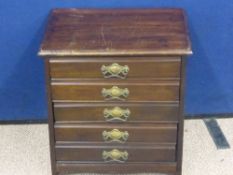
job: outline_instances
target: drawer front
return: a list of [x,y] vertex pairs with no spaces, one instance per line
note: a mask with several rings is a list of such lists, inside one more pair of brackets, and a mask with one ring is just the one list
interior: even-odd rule
[[144,142],[155,143],[175,143],[177,134],[177,124],[161,124],[147,125],[131,124],[133,125],[127,124],[113,124],[91,125],[87,125],[79,124],[81,125],[67,124],[55,124],[55,141],[68,141],[84,143],[87,142],[99,142],[108,144],[111,143],[119,143],[123,144],[124,143],[139,142],[146,143]]
[[120,103],[122,104],[114,103],[54,103],[54,116],[56,122],[67,122],[65,121],[74,122],[177,122],[179,113],[179,107],[178,103],[163,104],[143,103]]
[[56,157],[57,161],[72,161],[89,162],[110,163],[114,163],[137,162],[174,162],[175,160],[175,146],[157,147],[107,147],[101,146],[103,147],[81,146],[56,146]]
[[117,78],[121,79],[130,78],[180,78],[180,62],[181,62],[180,58],[166,58],[168,59],[162,58],[155,59],[141,58],[138,59],[132,58],[127,60],[117,59],[110,59],[103,61],[90,60],[86,59],[87,60],[73,59],[66,60],[58,59],[50,59],[50,73],[52,78],[108,78],[106,79],[113,78]]
[[74,83],[68,82],[70,83],[60,82],[52,82],[52,96],[53,100],[58,101],[98,101],[116,101],[120,102],[125,101],[179,101],[179,83],[148,83],[124,84],[120,83],[116,84],[112,84],[92,83],[85,84],[81,83]]
[[95,162],[89,163],[82,163],[80,164],[72,162],[62,161],[58,161],[56,165],[57,169],[58,172],[64,174],[86,173],[111,174],[126,174],[151,173],[155,173],[175,174],[177,167],[175,166],[177,166],[176,162],[169,162],[149,163],[141,163],[143,162],[137,163],[123,163],[119,164],[115,163],[93,163]]

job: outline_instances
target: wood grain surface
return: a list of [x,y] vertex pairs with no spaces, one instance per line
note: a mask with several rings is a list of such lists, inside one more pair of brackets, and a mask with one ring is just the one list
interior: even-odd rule
[[[175,157],[175,146],[150,146],[146,147],[130,146],[98,146],[74,145],[64,146],[56,145],[56,157],[57,161],[78,161],[79,163],[92,162],[97,163],[97,162],[101,163],[105,163],[105,162],[102,157],[103,150],[104,151],[112,151],[113,149],[117,149],[120,151],[126,151],[128,154],[128,158],[127,162],[174,162],[176,158]],[[120,163],[116,162],[114,162],[118,164]]]
[[185,15],[182,9],[178,9],[107,9],[103,10],[99,9],[55,9],[51,13],[44,40],[39,53],[42,56],[87,55],[85,56],[94,55],[174,55],[183,55],[192,54],[188,34],[188,32],[184,21]]
[[128,97],[124,98],[126,102],[127,101],[179,101],[179,82],[172,81],[162,82],[155,82],[135,81],[129,82],[131,81],[123,82],[105,82],[107,81],[102,82],[100,81],[96,82],[92,81],[80,82],[67,82],[52,82],[52,97],[54,102],[71,101],[80,101],[84,102],[99,101],[116,101],[120,102],[125,101],[123,100],[107,100],[102,94],[103,87],[104,89],[111,89],[114,85],[121,89],[128,89],[129,93]]
[[131,163],[117,164],[113,164],[105,163],[107,164],[93,163],[84,163],[80,164],[71,162],[63,161],[58,161],[56,165],[58,172],[59,172],[63,174],[69,174],[73,175],[78,172],[79,173],[91,173],[118,174],[125,174],[148,173],[152,173],[156,175],[174,175],[176,171],[176,163],[174,162],[165,163],[167,162],[159,163]]
[[[103,65],[108,66],[114,64],[112,63],[117,63],[122,66],[128,66],[129,70],[125,80],[133,78],[147,78],[170,79],[180,79],[180,66],[181,58],[177,57],[154,57],[150,58],[142,57],[135,57],[137,58],[131,57],[113,58],[108,58],[73,58],[67,59],[69,58],[55,59],[50,59],[50,74],[52,78],[64,78],[68,79],[77,78],[100,78],[104,79],[103,72],[102,74],[101,68]],[[113,77],[108,79],[114,79]]]
[[[55,9],[51,12],[44,39],[38,53],[46,59],[46,75],[49,105],[49,124],[52,170],[53,175],[59,175],[75,173],[104,173],[108,174],[145,173],[163,173],[171,175],[181,175],[182,169],[183,120],[185,65],[185,57],[192,53],[189,39],[185,12],[181,9],[76,9]],[[128,66],[129,70],[125,79],[104,77],[102,66],[108,66],[116,62],[122,66]],[[106,121],[103,110],[115,108],[114,107],[130,110],[130,115],[127,121]],[[105,162],[102,157],[103,151],[110,151],[114,149],[128,152],[128,159],[125,163],[113,162]],[[104,96],[103,89],[109,89],[114,86],[123,89],[127,88],[129,93],[122,100],[116,99],[112,100],[106,99],[106,90]],[[103,133],[109,133],[115,129],[128,134],[127,138],[124,143],[120,143],[115,140],[111,142],[103,138]],[[113,91],[107,91],[108,95],[114,95]],[[121,93],[120,91],[115,91],[115,95]]]
[[105,142],[103,139],[102,132],[107,131],[108,132],[114,130],[112,129],[117,129],[122,132],[128,132],[129,135],[127,140],[126,143],[134,142],[145,143],[176,143],[177,131],[177,125],[175,124],[152,124],[154,125],[148,124],[112,124],[60,124],[56,124],[55,127],[55,137],[56,141],[64,141],[83,142]]
[[[141,122],[147,123],[156,122],[172,122],[177,123],[178,121],[179,107],[179,103],[142,103],[138,102],[124,103],[101,103],[54,103],[54,120],[59,123],[94,123],[107,122],[103,115],[104,109],[112,109],[115,107],[119,107],[122,109],[126,109],[130,110],[130,114],[126,122],[128,123]],[[115,120],[110,122],[118,123],[119,121]]]

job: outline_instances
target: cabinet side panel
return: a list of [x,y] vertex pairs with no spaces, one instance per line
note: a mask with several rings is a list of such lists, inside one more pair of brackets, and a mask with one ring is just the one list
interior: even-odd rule
[[177,175],[181,175],[182,173],[182,165],[183,147],[183,142],[184,118],[184,103],[185,85],[185,77],[186,59],[184,58],[182,58],[181,65],[181,71],[180,88],[180,101],[179,118],[178,128],[177,151]]
[[54,129],[53,125],[54,126],[53,108],[53,106],[51,96],[50,76],[50,69],[49,60],[47,59],[45,59],[45,63],[46,79],[46,88],[47,96],[48,102],[47,100],[48,106],[48,120],[49,134],[50,148],[50,152],[51,164],[52,174],[55,175],[56,175],[56,165],[55,148],[54,150],[55,144]]

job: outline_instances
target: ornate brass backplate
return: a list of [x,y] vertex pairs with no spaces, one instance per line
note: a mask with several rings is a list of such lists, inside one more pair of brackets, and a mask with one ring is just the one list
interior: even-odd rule
[[107,121],[124,121],[122,122],[128,121],[126,120],[130,117],[130,113],[131,113],[129,109],[127,108],[128,109],[123,109],[119,107],[115,107],[111,109],[105,108],[103,112],[104,116],[104,117],[106,120]]
[[129,93],[129,90],[126,88],[122,89],[116,86],[113,86],[113,87],[109,89],[103,88],[102,91],[102,95],[105,99],[106,100],[124,100],[128,97]]
[[106,142],[118,142],[123,143],[127,141],[129,137],[129,133],[126,131],[121,131],[117,129],[113,129],[112,131],[103,131],[102,134],[103,140]]
[[126,65],[122,66],[117,63],[114,63],[108,66],[102,65],[101,69],[102,73],[104,76],[104,78],[118,78],[125,79],[129,71],[129,67]]
[[123,163],[127,161],[128,159],[128,152],[126,151],[119,151],[118,149],[114,149],[110,151],[103,151],[102,153],[102,157],[105,162],[118,162]]

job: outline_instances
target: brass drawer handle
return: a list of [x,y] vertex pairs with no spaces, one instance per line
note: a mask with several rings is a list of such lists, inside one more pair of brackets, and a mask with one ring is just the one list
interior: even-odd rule
[[105,108],[103,112],[104,116],[107,122],[108,121],[124,121],[122,122],[128,121],[126,120],[130,117],[130,113],[131,113],[129,109],[123,109],[119,107],[115,107],[111,109]]
[[127,161],[128,159],[128,152],[126,151],[119,151],[118,149],[114,149],[110,151],[103,151],[102,153],[102,157],[105,162],[118,162],[123,163]]
[[129,67],[126,65],[122,66],[117,63],[114,63],[108,66],[102,65],[101,69],[102,73],[104,76],[104,78],[118,78],[125,79],[129,71]]
[[103,131],[102,134],[103,140],[106,142],[118,142],[123,143],[127,141],[129,137],[129,133],[126,131],[121,131],[117,129],[113,129],[112,131]]
[[102,94],[106,101],[107,100],[125,100],[125,98],[127,98],[129,94],[129,90],[126,88],[122,89],[116,86],[111,87],[113,88],[107,89],[103,88],[102,90]]

